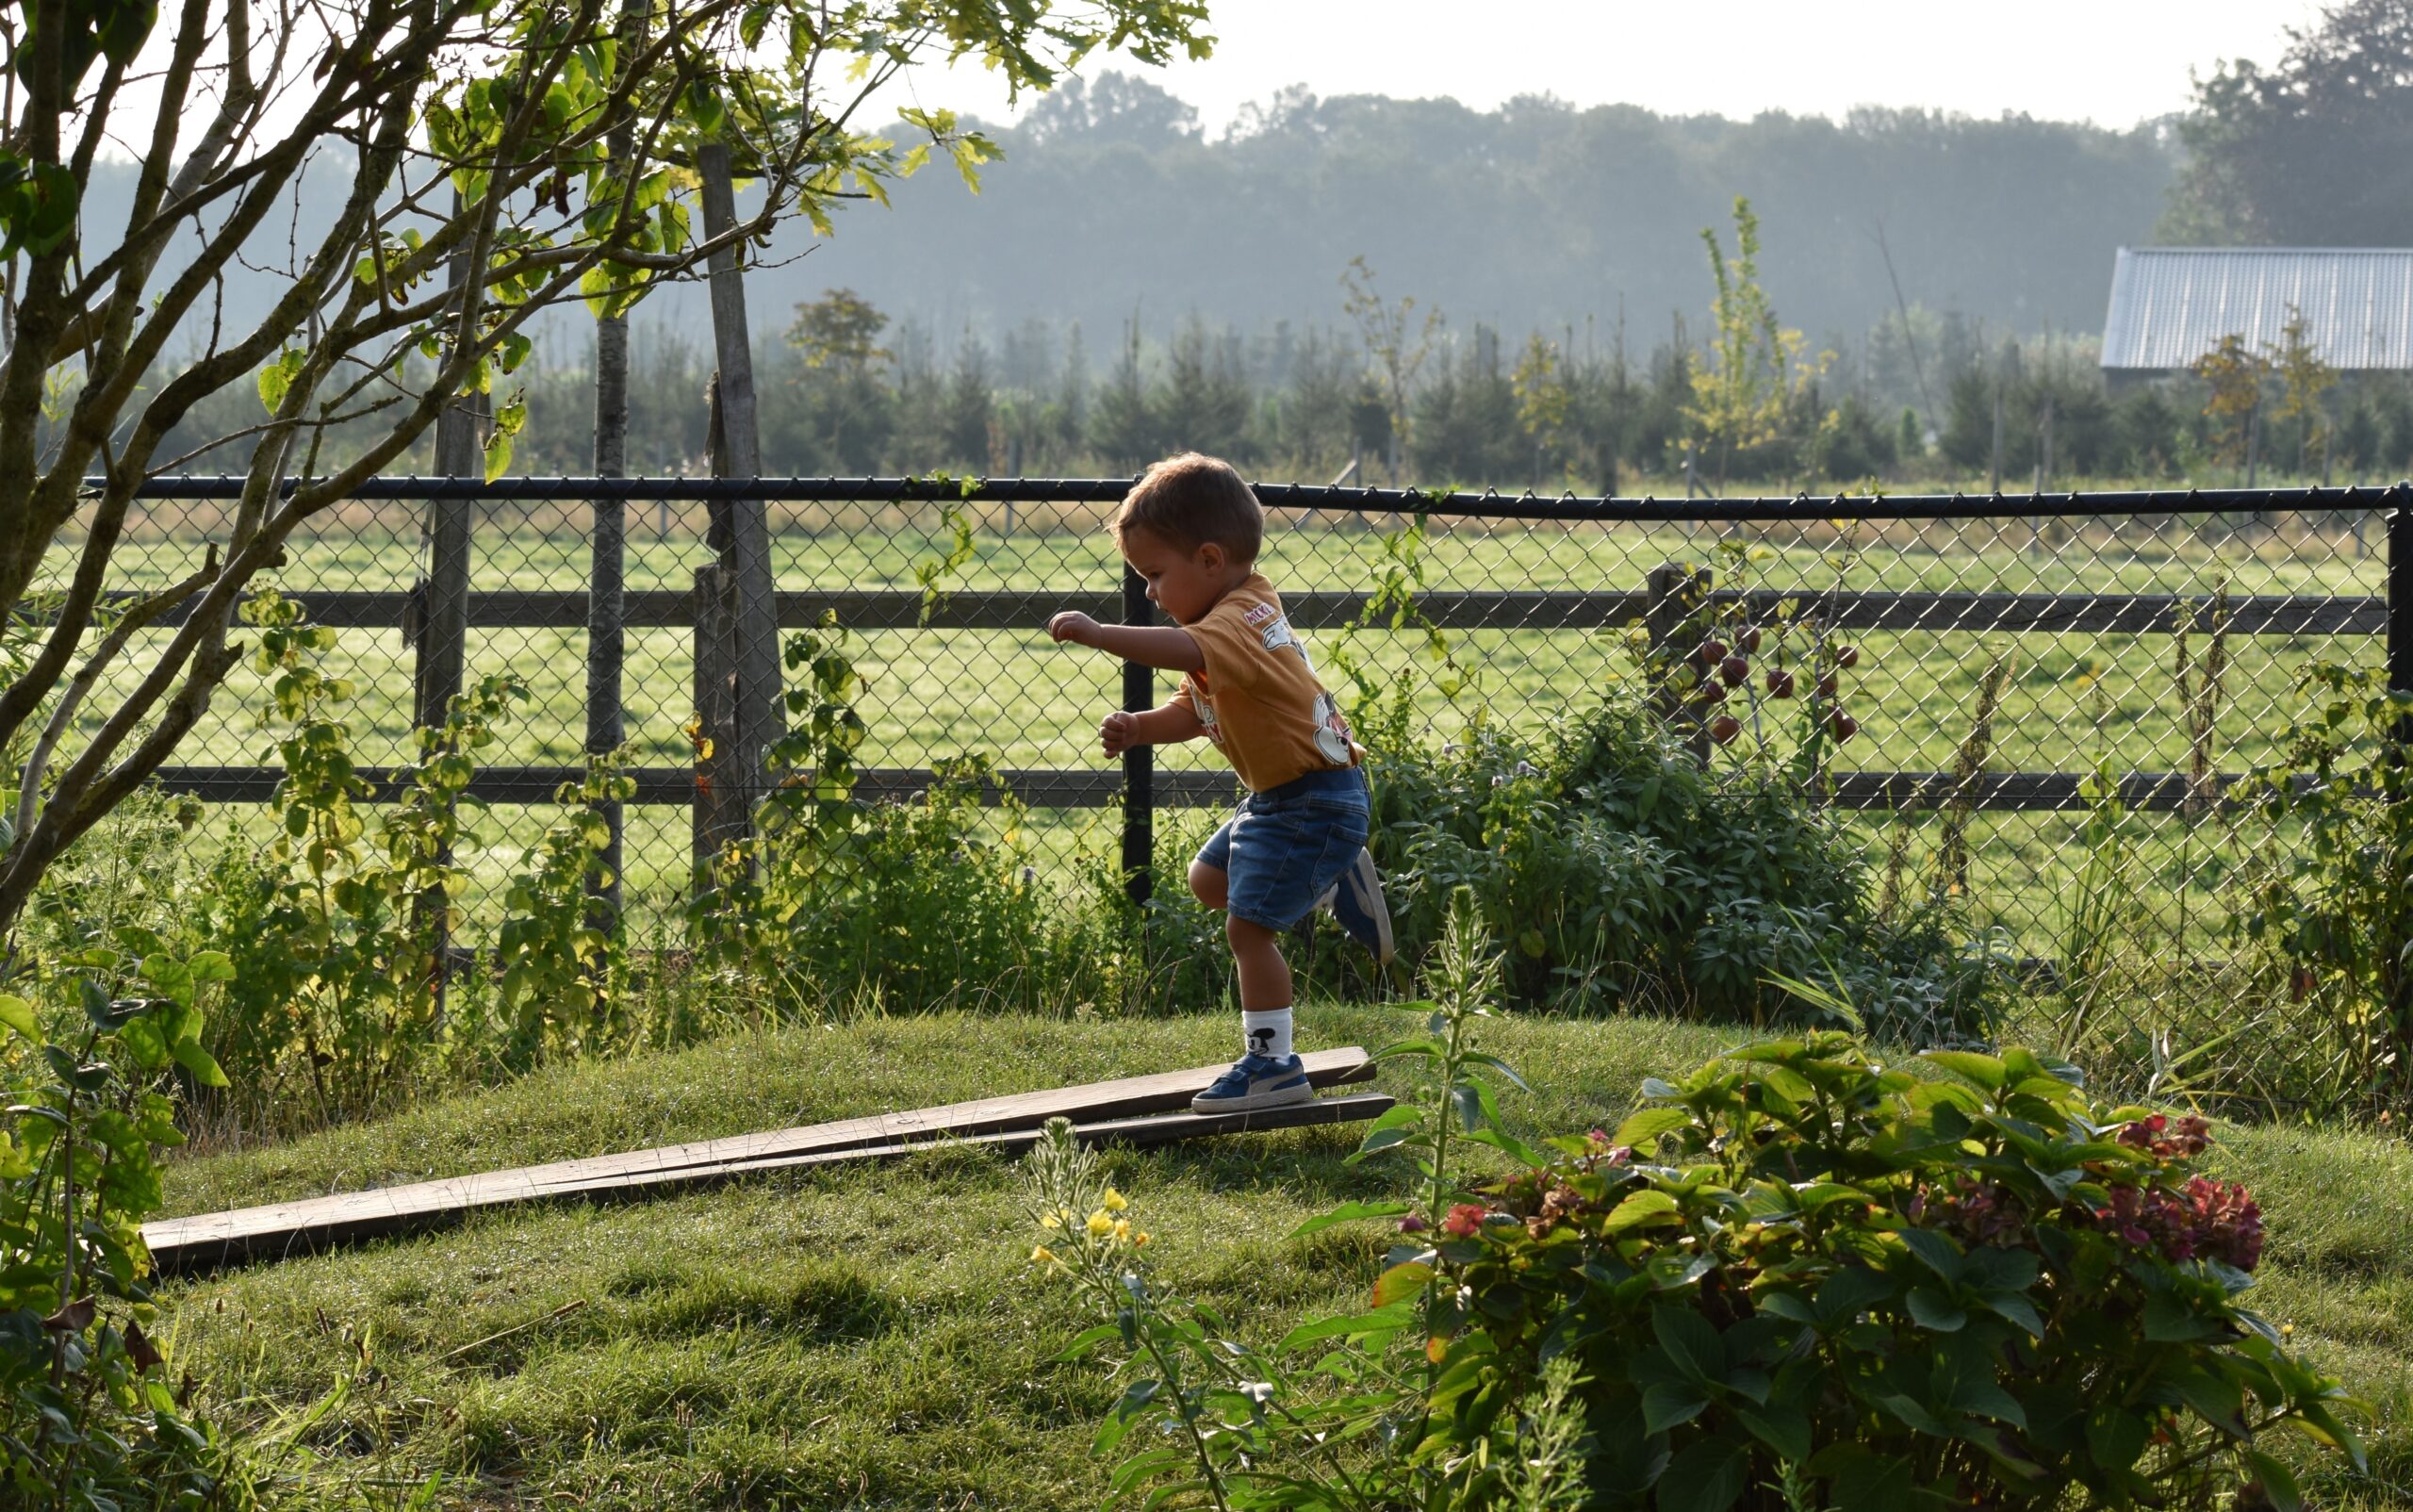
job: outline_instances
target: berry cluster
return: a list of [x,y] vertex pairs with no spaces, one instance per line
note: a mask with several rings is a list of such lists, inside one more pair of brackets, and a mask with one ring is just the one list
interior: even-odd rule
[[[1694,695],[1704,711],[1718,710],[1706,719],[1707,733],[1719,745],[1731,744],[1741,732],[1741,720],[1719,708],[1728,700],[1729,690],[1744,688],[1753,670],[1751,659],[1763,644],[1763,632],[1757,625],[1745,625],[1732,643],[1713,635],[1701,643],[1697,653],[1703,666]],[[1814,673],[1812,716],[1814,725],[1822,724],[1837,743],[1850,740],[1859,731],[1858,721],[1838,703],[1840,672],[1857,666],[1861,653],[1855,645],[1818,646],[1813,653]],[[1792,700],[1799,691],[1796,673],[1781,665],[1767,668],[1763,678],[1767,698],[1777,700]]]

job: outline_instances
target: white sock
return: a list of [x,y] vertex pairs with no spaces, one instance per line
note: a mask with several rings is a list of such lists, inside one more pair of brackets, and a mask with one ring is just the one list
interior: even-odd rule
[[1248,1053],[1268,1055],[1278,1059],[1292,1056],[1293,1014],[1291,1007],[1267,1011],[1243,1011],[1244,1041]]

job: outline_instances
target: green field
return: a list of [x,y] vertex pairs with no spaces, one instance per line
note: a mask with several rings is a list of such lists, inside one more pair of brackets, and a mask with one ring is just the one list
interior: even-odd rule
[[[1464,520],[1436,523],[1416,560],[1427,590],[1633,591],[1655,564],[1714,559],[1722,540],[1743,550],[1739,586],[2380,597],[2385,557],[2372,520],[2325,517],[2247,527],[2210,521],[1896,523],[1860,527],[1602,526]],[[1111,592],[1120,579],[1098,506],[1023,507],[1009,533],[1002,505],[974,510],[974,553],[938,586],[1031,593],[1031,627],[1023,631],[857,630],[848,648],[866,682],[857,703],[870,729],[865,764],[910,768],[973,752],[1005,766],[1098,768],[1092,731],[1120,697],[1120,666],[1100,655],[1050,644],[1040,629],[1055,597]],[[2011,664],[1986,766],[1994,771],[2177,770],[2191,756],[2169,634],[1870,633],[1841,691],[1862,731],[1836,764],[1856,770],[1947,770],[1970,730],[1978,686],[1997,657]],[[1447,742],[1476,717],[1531,731],[1635,673],[1627,632],[1488,630],[1447,633],[1448,666],[1435,661],[1423,634],[1383,628],[1312,636],[1328,681],[1346,653],[1381,682],[1407,678],[1428,738]],[[781,588],[917,590],[915,570],[942,559],[951,543],[937,505],[776,508],[775,556]],[[1971,898],[1980,920],[2012,929],[2021,952],[2047,955],[2070,882],[2076,813],[1979,815]],[[486,627],[470,632],[469,675],[514,674],[533,698],[488,756],[498,764],[575,762],[583,738],[583,632]],[[2381,636],[2231,636],[2209,757],[2215,768],[2240,772],[2269,757],[2294,704],[2293,679],[2313,661],[2377,662]],[[419,526],[415,506],[360,504],[313,523],[274,579],[291,590],[398,590],[415,577]],[[484,505],[476,531],[473,587],[582,590],[587,579],[583,504]],[[1274,514],[1264,569],[1287,590],[1369,591],[1397,566],[1398,521]],[[2139,818],[2140,867],[2172,935],[2202,947],[2224,858],[2239,848],[2224,821]],[[683,764],[694,698],[691,638],[683,630],[636,630],[627,639],[625,721],[640,764]],[[357,684],[347,713],[359,760],[380,765],[405,758],[413,657],[396,630],[346,630],[330,665]],[[628,582],[632,590],[683,589],[709,557],[701,507],[631,505]],[[209,764],[256,763],[270,743],[256,674],[239,671],[178,760]],[[161,582],[189,569],[206,519],[164,503],[134,527],[123,586]],[[647,896],[670,896],[685,880],[685,814],[651,810],[632,818],[630,879]],[[541,827],[540,816],[499,810],[486,845],[467,852],[479,878],[499,882]],[[1042,851],[1066,871],[1096,815],[1058,816],[1038,826]],[[1747,710],[1748,735],[1787,747],[1798,703]],[[1212,752],[1195,747],[1162,753],[1166,770],[1217,769]],[[1933,818],[1917,820],[1909,861],[1923,868]],[[1881,849],[1892,820],[1854,819]]]
[[[279,1422],[349,1381],[349,1394],[305,1435],[322,1461],[307,1489],[392,1504],[435,1476],[432,1505],[457,1510],[503,1506],[1059,1509],[1101,1504],[1107,1470],[1085,1454],[1094,1426],[1120,1389],[1096,1366],[1048,1362],[1090,1321],[1031,1268],[1014,1167],[988,1152],[960,1149],[627,1207],[499,1212],[456,1230],[167,1286],[162,1299],[173,1358],[204,1383],[203,1407],[244,1424]],[[595,1060],[269,1149],[182,1159],[167,1172],[170,1208],[186,1213],[1213,1061],[1229,1052],[1223,1016],[1123,1023],[944,1016],[733,1036],[677,1054]],[[2370,1480],[2325,1469],[2307,1489],[2333,1512],[2413,1507],[2413,1162],[2401,1142],[2326,1130],[2225,1130],[2217,1162],[2264,1205],[2271,1242],[2253,1304],[2372,1406]],[[1226,1311],[1248,1338],[1272,1339],[1304,1318],[1361,1307],[1383,1241],[1363,1225],[1289,1242],[1288,1230],[1336,1202],[1396,1195],[1403,1166],[1342,1164],[1357,1135],[1333,1129],[1251,1136],[1110,1158],[1112,1178],[1144,1215],[1164,1276]],[[1509,1020],[1486,1027],[1484,1044],[1526,1072],[1537,1092],[1503,1099],[1508,1120],[1525,1137],[1616,1124],[1646,1074],[1676,1073],[1732,1042],[1734,1032],[1625,1018],[1588,1022]],[[1302,1044],[1384,1043],[1400,1028],[1396,1012],[1324,1006],[1302,1011]]]

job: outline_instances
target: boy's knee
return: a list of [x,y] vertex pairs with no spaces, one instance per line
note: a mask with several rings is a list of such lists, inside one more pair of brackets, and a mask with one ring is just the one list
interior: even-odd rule
[[1210,866],[1202,862],[1193,862],[1188,876],[1189,886],[1198,901],[1209,909],[1220,910],[1226,908],[1228,894],[1228,874],[1223,870]]
[[1227,915],[1225,929],[1227,942],[1236,951],[1258,946],[1276,938],[1274,931],[1261,924],[1234,915]]

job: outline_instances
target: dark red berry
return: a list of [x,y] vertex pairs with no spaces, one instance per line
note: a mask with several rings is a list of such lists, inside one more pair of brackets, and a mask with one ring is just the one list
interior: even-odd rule
[[1789,699],[1794,696],[1796,689],[1796,678],[1790,670],[1769,670],[1765,679],[1767,690],[1771,697],[1778,699]]
[[1732,654],[1722,660],[1718,666],[1718,675],[1728,686],[1739,686],[1748,679],[1749,664],[1743,655]]
[[1703,703],[1712,705],[1724,702],[1728,694],[1724,685],[1713,679],[1705,679],[1699,685],[1698,692],[1699,697]]
[[1839,743],[1848,741],[1857,731],[1859,727],[1856,718],[1838,709],[1832,715],[1830,724],[1834,738]]
[[1702,641],[1699,652],[1700,660],[1707,664],[1715,665],[1728,655],[1730,649],[1725,642],[1714,638]]
[[1819,698],[1831,699],[1836,696],[1838,687],[1837,678],[1830,672],[1821,676],[1816,684],[1816,691]]
[[1838,649],[1836,652],[1836,666],[1846,669],[1853,668],[1858,663],[1861,656],[1856,646],[1847,645]]
[[1719,715],[1711,721],[1709,728],[1712,738],[1719,745],[1730,744],[1740,733],[1741,726],[1740,721],[1731,715]]
[[1755,625],[1745,627],[1736,637],[1741,649],[1747,653],[1754,653],[1759,649],[1762,640],[1762,630]]

